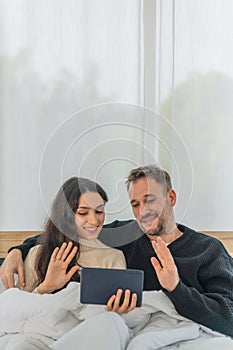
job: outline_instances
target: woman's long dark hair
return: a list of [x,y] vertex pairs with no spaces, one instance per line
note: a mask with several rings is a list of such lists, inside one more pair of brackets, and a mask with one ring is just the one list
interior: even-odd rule
[[[107,194],[99,184],[89,179],[76,177],[72,177],[63,184],[57,194],[52,206],[51,213],[46,223],[44,232],[41,236],[40,241],[41,246],[38,252],[35,268],[38,276],[39,282],[40,283],[44,280],[47,270],[51,255],[56,247],[60,247],[65,242],[73,242],[73,247],[78,246],[78,256],[74,257],[68,267],[68,271],[73,266],[77,264],[77,259],[79,255],[79,251],[78,234],[74,217],[79,204],[80,197],[83,193],[90,192],[96,192],[101,196],[105,204],[108,200]],[[71,280],[75,281],[79,281],[79,275],[76,271]]]

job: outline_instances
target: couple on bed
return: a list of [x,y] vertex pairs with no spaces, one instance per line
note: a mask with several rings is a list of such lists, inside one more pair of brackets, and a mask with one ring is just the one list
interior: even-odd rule
[[[127,180],[127,188],[133,212],[136,219],[124,222],[116,221],[103,227],[105,205],[108,199],[106,194],[100,185],[90,180],[81,178],[71,178],[63,184],[54,201],[43,235],[28,240],[11,251],[1,267],[1,275],[4,285],[8,288],[13,286],[13,273],[17,271],[21,288],[24,282],[22,257],[27,256],[24,263],[25,269],[25,284],[22,288],[33,293],[59,295],[70,281],[79,282],[79,266],[88,267],[117,268],[132,268],[144,270],[144,291],[160,291],[184,322],[191,320],[193,325],[199,324],[233,338],[233,260],[219,241],[206,235],[196,232],[185,226],[175,223],[173,208],[176,203],[176,194],[172,187],[169,174],[157,166],[151,165],[131,170]],[[136,295],[130,296],[130,291],[126,291],[123,304],[118,305],[123,291],[120,290],[108,300],[106,310],[88,318],[52,344],[53,349],[87,349],[87,346],[104,349],[102,336],[106,332],[112,343],[112,349],[136,349],[142,338],[146,349],[153,349],[153,337],[151,337],[151,324],[146,324],[145,319],[149,320],[148,315],[140,320],[139,311],[135,309]],[[134,318],[135,324],[127,324],[127,315],[138,313],[138,319]],[[8,349],[20,349],[19,343]],[[195,329],[190,339],[198,336]],[[138,328],[140,322],[143,326]]]

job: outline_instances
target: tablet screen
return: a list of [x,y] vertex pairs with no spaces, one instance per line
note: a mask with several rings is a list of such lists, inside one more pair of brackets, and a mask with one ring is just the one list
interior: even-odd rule
[[[117,292],[118,288],[124,290],[128,289],[133,293],[137,293],[137,302],[136,306],[141,306],[142,300],[143,282],[144,276],[144,272],[140,270],[136,270],[130,269],[126,270],[118,269],[89,268],[88,268],[81,268],[80,289],[80,302],[84,304],[97,304],[106,305],[110,297]],[[122,301],[124,298],[124,292],[121,299]]]

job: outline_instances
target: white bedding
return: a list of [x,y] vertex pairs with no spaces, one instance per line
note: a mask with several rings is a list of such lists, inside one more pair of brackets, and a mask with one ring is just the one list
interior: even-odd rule
[[[20,350],[49,349],[49,346],[57,339],[83,321],[97,314],[106,312],[104,306],[84,305],[80,304],[79,299],[79,284],[74,282],[70,282],[67,288],[55,294],[49,295],[43,295],[28,293],[15,288],[4,291],[0,295],[0,350]],[[229,338],[201,327],[195,323],[179,315],[170,301],[161,291],[143,292],[143,306],[134,310],[123,317],[130,330],[131,341],[126,350],[146,349],[195,350],[217,350],[221,349],[228,350],[233,350],[233,340]]]

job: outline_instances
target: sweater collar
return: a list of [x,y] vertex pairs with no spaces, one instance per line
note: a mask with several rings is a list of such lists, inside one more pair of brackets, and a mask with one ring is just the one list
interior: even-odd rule
[[93,240],[87,240],[83,238],[79,237],[80,251],[81,252],[93,250],[95,248],[109,248],[97,239]]

